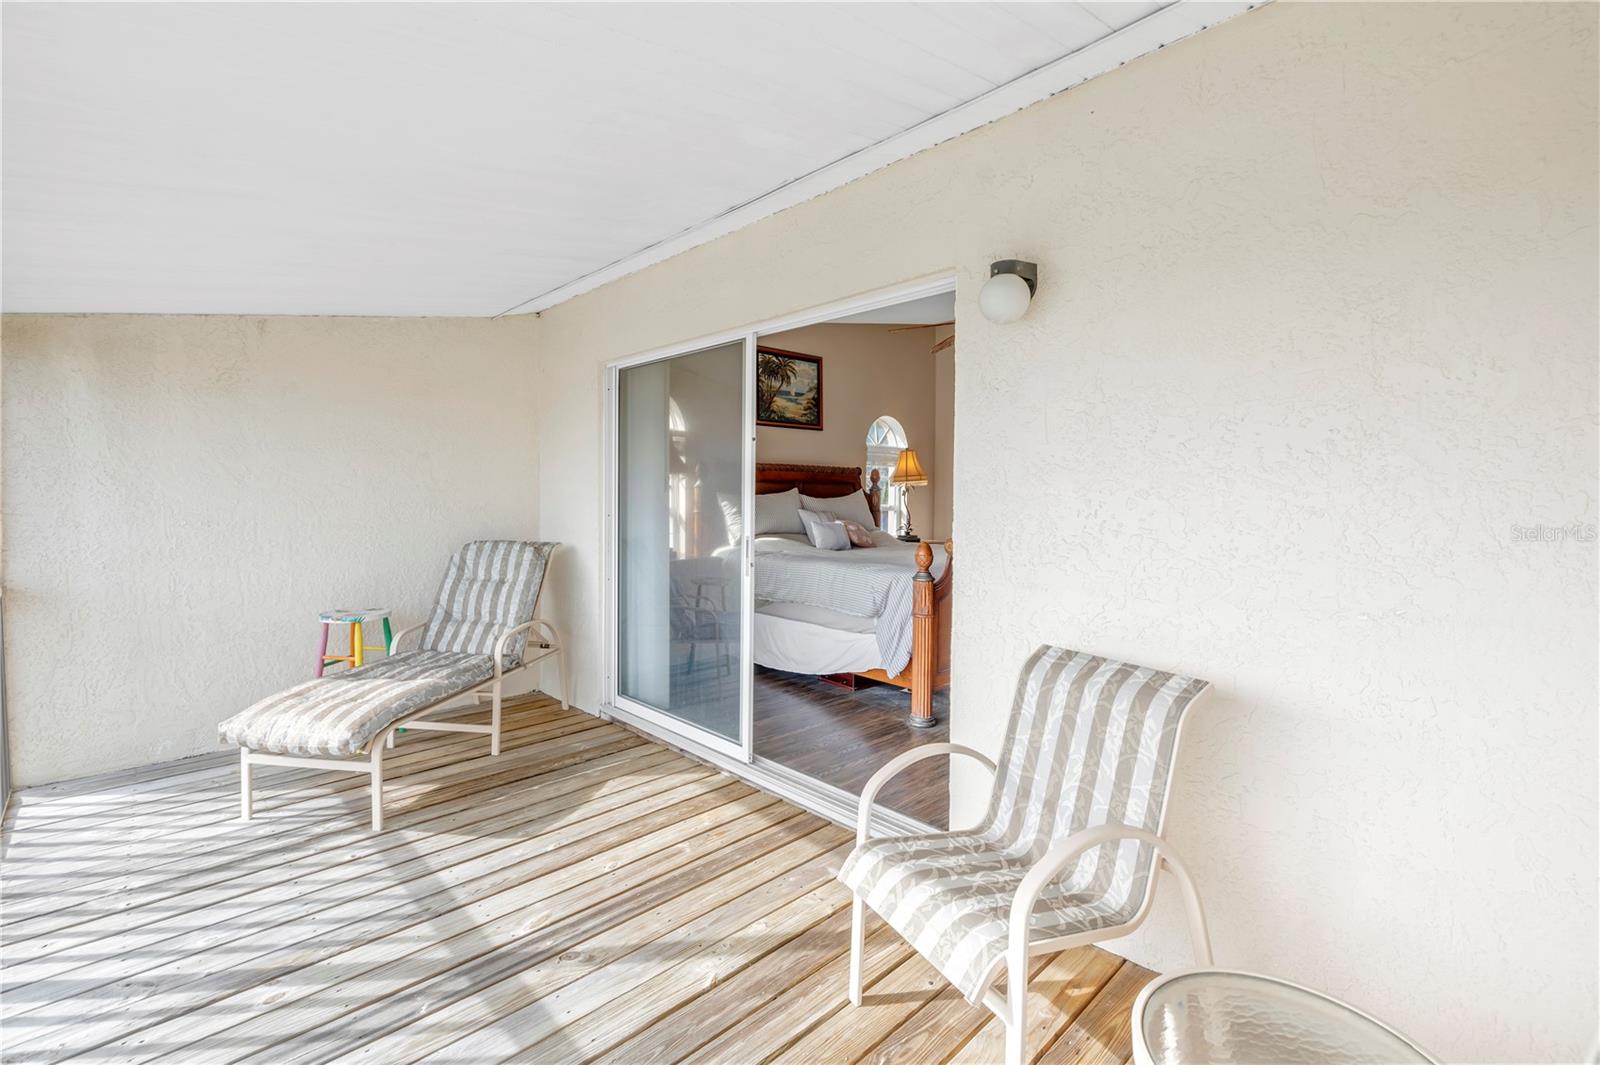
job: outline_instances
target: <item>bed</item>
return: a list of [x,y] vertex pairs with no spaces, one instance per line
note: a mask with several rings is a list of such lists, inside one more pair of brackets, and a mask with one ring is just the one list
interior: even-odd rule
[[758,665],[791,672],[831,677],[867,678],[907,689],[911,698],[909,723],[916,728],[933,726],[932,694],[949,683],[952,544],[904,543],[876,529],[880,514],[878,472],[872,470],[870,486],[864,487],[860,468],[793,464],[757,464],[756,495],[770,495],[796,490],[819,501],[863,494],[872,519],[874,548],[830,552],[812,547],[803,533],[757,531],[753,538],[756,600],[751,655]]

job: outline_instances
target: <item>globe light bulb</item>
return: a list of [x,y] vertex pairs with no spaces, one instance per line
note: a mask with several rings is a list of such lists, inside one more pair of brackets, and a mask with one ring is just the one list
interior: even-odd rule
[[979,307],[982,314],[989,320],[998,324],[1006,324],[1020,320],[1026,313],[1031,301],[1031,291],[1026,281],[1015,273],[999,273],[989,278],[979,292]]

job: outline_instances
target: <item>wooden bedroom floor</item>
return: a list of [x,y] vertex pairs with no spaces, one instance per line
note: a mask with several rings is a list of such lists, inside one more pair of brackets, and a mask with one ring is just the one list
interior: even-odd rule
[[[892,758],[917,745],[949,740],[948,689],[934,695],[935,727],[915,730],[907,724],[910,696],[895,687],[865,682],[855,692],[812,677],[754,667],[754,753],[857,795],[872,775]],[[934,758],[910,765],[879,794],[879,801],[938,829],[948,825],[948,759]]]
[[[537,697],[508,712],[504,754],[478,758],[482,737],[407,734],[387,761],[389,830],[369,832],[364,777],[315,771],[257,769],[257,820],[237,822],[237,759],[213,756],[17,793],[6,817],[0,903],[0,1034],[6,1062],[236,1062],[584,1061],[761,1063],[999,1061],[1003,1044],[997,1020],[963,1001],[879,921],[869,926],[866,1004],[852,1009],[845,1000],[849,897],[832,876],[851,844],[850,833],[627,731]],[[1128,1058],[1128,1006],[1152,974],[1092,948],[1037,960],[1031,1046],[1040,1062],[1121,1062]]]

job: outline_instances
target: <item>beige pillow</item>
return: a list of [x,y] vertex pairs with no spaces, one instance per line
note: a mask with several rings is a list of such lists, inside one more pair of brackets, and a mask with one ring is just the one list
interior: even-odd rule
[[868,528],[854,521],[840,519],[840,522],[844,527],[854,548],[873,548],[877,546]]

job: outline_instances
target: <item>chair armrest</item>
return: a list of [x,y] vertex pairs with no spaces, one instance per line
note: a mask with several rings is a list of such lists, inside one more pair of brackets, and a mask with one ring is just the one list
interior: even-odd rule
[[496,640],[493,658],[496,678],[502,675],[506,642],[518,633],[526,631],[532,633],[532,639],[543,649],[556,650],[560,648],[557,631],[553,623],[539,618],[534,618],[529,621],[502,632]]
[[493,658],[494,676],[498,679],[502,674],[506,642],[519,633],[532,630],[543,623],[536,618],[501,632],[495,643]]
[[[1152,846],[1156,853],[1150,872],[1153,881],[1160,866],[1164,863],[1173,873],[1183,895],[1198,966],[1207,968],[1213,963],[1208,931],[1200,900],[1192,879],[1170,843],[1156,834],[1126,825],[1109,824],[1078,831],[1052,847],[1025,875],[1014,897],[1009,916],[1009,953],[1025,959],[1031,915],[1044,888],[1084,853],[1107,842],[1122,840],[1135,840]],[[1148,887],[1153,892],[1155,886],[1153,882]]]
[[390,639],[387,651],[388,655],[394,655],[398,650],[399,645],[402,639],[409,634],[424,629],[426,622],[413,625],[393,633]]
[[966,755],[977,760],[993,774],[997,771],[995,763],[987,756],[972,748],[959,744],[941,742],[920,745],[895,757],[874,773],[863,789],[859,800],[857,830],[857,847],[867,842],[871,810],[876,795],[886,783],[908,766],[918,761],[931,757],[948,754]]
[[553,623],[547,620],[539,618],[533,618],[528,624],[532,629],[538,642],[542,648],[553,649],[559,649],[559,641],[557,629]]

